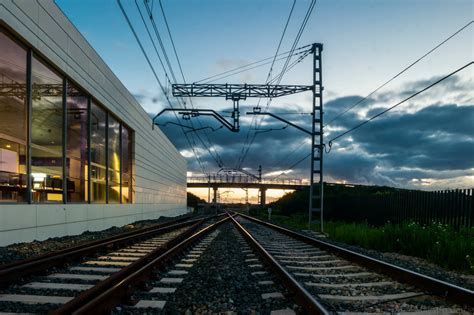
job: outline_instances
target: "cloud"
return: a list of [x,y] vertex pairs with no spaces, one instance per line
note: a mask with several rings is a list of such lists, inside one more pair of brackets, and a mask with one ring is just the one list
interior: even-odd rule
[[[335,142],[331,152],[325,156],[325,177],[327,181],[345,181],[353,183],[387,185],[399,187],[420,187],[426,189],[469,187],[474,185],[474,103],[471,95],[472,79],[453,77],[416,98],[387,113]],[[216,159],[221,160],[229,167],[237,166],[245,144],[254,137],[253,143],[242,165],[254,173],[261,164],[264,174],[278,174],[292,165],[310,152],[309,136],[296,129],[289,127],[283,130],[285,123],[266,117],[258,130],[249,130],[254,117],[243,115],[253,107],[241,104],[241,132],[233,133],[224,128],[214,132],[202,131],[186,133],[190,142],[196,145],[202,163],[209,172],[218,170]],[[325,141],[378,113],[414,92],[436,80],[432,79],[407,83],[403,87],[379,93],[366,100],[351,111],[340,117],[325,129]],[[187,154],[189,171],[198,173],[200,168],[180,127],[169,125],[162,129],[179,149]],[[305,104],[298,106],[289,102],[273,105],[270,110],[305,128],[311,129],[311,115],[294,115],[295,111],[302,112]],[[363,96],[351,95],[347,96],[336,96],[325,104],[325,121],[329,122],[346,108],[361,100]],[[281,177],[309,177],[309,158]],[[214,119],[209,117],[192,118],[193,127],[209,126],[216,128],[221,125]],[[220,113],[229,117],[230,108],[224,108]],[[170,114],[162,119],[178,122]],[[266,129],[275,129],[269,132],[262,132]]]

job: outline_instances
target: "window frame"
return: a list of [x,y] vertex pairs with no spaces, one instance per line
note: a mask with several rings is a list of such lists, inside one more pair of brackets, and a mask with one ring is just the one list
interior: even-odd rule
[[[91,158],[91,137],[92,131],[91,106],[92,102],[100,108],[106,113],[106,198],[105,203],[98,204],[109,204],[108,196],[109,192],[108,177],[109,168],[108,135],[108,118],[110,114],[119,124],[119,131],[120,170],[119,174],[120,190],[119,203],[112,203],[115,204],[134,204],[134,185],[133,181],[134,171],[134,159],[133,155],[135,142],[134,139],[135,130],[115,115],[86,89],[81,85],[70,78],[64,71],[60,69],[43,54],[35,48],[24,38],[2,20],[0,20],[0,31],[17,44],[26,50],[26,112],[27,116],[26,137],[26,167],[27,183],[26,201],[19,203],[6,202],[1,204],[49,204],[47,203],[34,203],[32,199],[32,142],[32,109],[33,98],[32,85],[33,81],[32,74],[32,65],[33,57],[36,58],[63,78],[62,83],[63,88],[62,101],[62,108],[63,112],[62,119],[62,137],[63,141],[62,146],[62,190],[62,204],[91,204],[91,184]],[[87,99],[87,122],[88,126],[87,149],[88,168],[87,175],[87,201],[81,202],[68,202],[67,197],[67,124],[67,108],[68,86],[69,82],[78,89],[83,90]],[[122,133],[123,128],[127,129],[129,133],[130,152],[129,153],[129,167],[130,177],[128,202],[124,203],[122,195],[123,187],[123,162]]]

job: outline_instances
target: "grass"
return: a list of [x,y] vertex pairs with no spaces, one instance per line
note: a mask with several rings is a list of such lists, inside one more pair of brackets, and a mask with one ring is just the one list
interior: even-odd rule
[[[324,232],[332,239],[352,245],[357,245],[363,248],[377,250],[385,252],[393,252],[425,259],[447,269],[461,271],[474,274],[474,228],[466,228],[456,231],[447,225],[434,222],[430,226],[425,226],[412,222],[397,224],[388,223],[380,227],[374,227],[364,223],[325,222]],[[307,229],[307,216],[303,215],[286,216],[278,215],[272,215],[272,222],[295,229]],[[252,214],[263,219],[267,219],[267,215],[262,212]],[[315,223],[311,228],[317,231],[320,227]]]

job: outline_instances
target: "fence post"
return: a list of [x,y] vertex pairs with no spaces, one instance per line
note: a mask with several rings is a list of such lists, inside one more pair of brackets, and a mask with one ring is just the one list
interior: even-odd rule
[[450,214],[449,207],[449,190],[445,190],[444,193],[444,208],[445,220],[445,224],[449,225],[449,212]]
[[456,230],[459,230],[461,225],[460,222],[462,210],[461,212],[461,194],[460,189],[456,189],[456,213],[455,222]]
[[409,221],[411,217],[410,204],[410,199],[409,190],[406,190],[404,194],[405,195],[404,202],[405,206],[404,206],[406,214],[406,220]]
[[426,225],[430,225],[429,214],[428,199],[429,201],[429,192],[425,191],[423,194],[423,203],[424,213],[425,221]]
[[430,192],[429,195],[428,203],[429,213],[429,218],[430,224],[432,224],[434,215],[435,208],[434,205],[434,192]]
[[449,220],[449,225],[450,223],[451,227],[454,227],[455,211],[455,192],[454,190],[450,190],[448,194],[449,197],[448,201],[449,207],[449,214],[448,216]]
[[473,193],[473,189],[470,189],[469,192],[469,196],[468,201],[469,199],[468,206],[468,223],[467,227],[471,227],[473,226],[474,212],[474,206],[473,197],[474,199]]

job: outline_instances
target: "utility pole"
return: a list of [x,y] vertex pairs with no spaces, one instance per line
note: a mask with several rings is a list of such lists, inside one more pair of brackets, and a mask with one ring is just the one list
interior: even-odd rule
[[246,114],[255,115],[268,115],[289,125],[311,136],[311,162],[309,194],[308,221],[308,227],[310,229],[313,213],[320,212],[320,224],[321,232],[324,232],[323,213],[323,154],[324,150],[323,133],[323,103],[322,94],[323,90],[322,79],[322,56],[321,56],[323,45],[319,43],[313,43],[312,48],[313,59],[312,68],[313,78],[311,88],[313,94],[312,98],[312,129],[309,130],[304,127],[299,126],[277,115],[267,112],[261,112],[261,108],[254,108],[253,112],[249,112]]
[[[310,185],[310,196],[308,214],[309,218],[308,225],[310,228],[313,214],[314,213],[320,212],[321,225],[321,232],[323,232],[323,152],[324,148],[323,137],[323,103],[322,94],[323,90],[322,79],[322,70],[321,66],[323,45],[320,43],[313,43],[310,51],[313,55],[312,71],[313,77],[311,85],[280,85],[258,84],[213,84],[209,83],[197,84],[172,84],[172,92],[174,97],[219,97],[234,101],[233,104],[232,122],[228,122],[220,115],[212,109],[196,109],[192,110],[174,109],[166,109],[159,113],[153,120],[154,124],[156,119],[166,111],[177,111],[185,120],[200,116],[211,116],[215,118],[225,127],[234,132],[240,131],[239,118],[239,101],[257,97],[274,98],[308,91],[312,91],[313,95],[312,126],[311,130],[301,127],[273,114],[267,112],[263,113],[260,107],[255,107],[253,111],[246,114],[261,115],[268,115],[286,123],[290,126],[294,127],[306,133],[311,136],[311,162]],[[260,200],[264,199],[264,195],[260,195]]]
[[[308,226],[310,229],[313,212],[320,212],[320,220],[321,232],[324,232],[323,213],[323,196],[324,192],[323,175],[323,154],[324,150],[323,133],[323,105],[322,92],[323,94],[321,56],[323,45],[319,43],[315,43],[313,46],[313,106],[312,117],[312,136],[311,159],[311,169],[310,192],[309,208],[308,215],[309,215]],[[319,182],[315,184],[315,176],[317,177]]]

